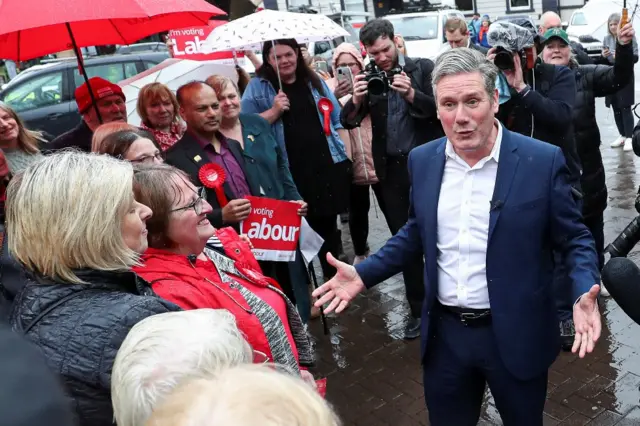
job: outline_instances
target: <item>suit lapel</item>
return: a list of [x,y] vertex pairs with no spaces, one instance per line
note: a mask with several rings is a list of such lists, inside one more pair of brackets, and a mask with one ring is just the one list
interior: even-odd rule
[[488,243],[489,243],[500,215],[502,208],[506,201],[519,163],[519,157],[517,154],[517,143],[511,138],[511,133],[503,127],[502,139],[501,143],[498,167],[490,214],[489,230],[488,235]]
[[[200,144],[192,135],[185,133],[184,138],[188,138],[189,143],[183,144],[184,153],[193,165],[191,176],[193,182],[198,185],[202,185],[198,174],[201,167],[205,164],[211,163],[207,152],[202,148]],[[236,199],[236,197],[228,183],[228,176],[227,179],[223,185],[224,192],[228,200]]]
[[437,230],[438,225],[437,220],[439,199],[445,164],[446,159],[445,154],[446,138],[437,149],[435,155],[430,159],[426,174],[426,195],[425,199],[427,203],[426,212],[426,238],[425,257],[427,265],[426,271],[429,283],[437,283],[437,233],[431,230]]

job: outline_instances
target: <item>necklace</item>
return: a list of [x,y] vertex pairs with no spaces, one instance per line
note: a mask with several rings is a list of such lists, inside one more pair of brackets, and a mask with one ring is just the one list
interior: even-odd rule
[[[195,272],[203,279],[207,282],[212,285],[226,295],[230,299],[239,307],[247,313],[253,316],[253,311],[246,308],[224,289],[222,288],[214,282],[210,280],[204,276],[198,271],[193,263],[189,262]],[[216,267],[212,260],[207,257],[207,259],[216,269],[222,277],[222,272]],[[231,286],[233,287],[233,283]]]

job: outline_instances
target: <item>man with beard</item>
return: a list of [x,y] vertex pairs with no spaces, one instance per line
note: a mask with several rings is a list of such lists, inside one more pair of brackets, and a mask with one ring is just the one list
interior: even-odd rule
[[244,197],[252,194],[244,172],[242,152],[238,143],[230,143],[219,130],[221,117],[220,104],[215,91],[205,83],[196,81],[179,87],[176,95],[180,108],[180,114],[187,126],[184,136],[166,152],[166,162],[186,172],[197,185],[203,185],[199,175],[203,165],[211,163],[219,164],[224,170],[226,177],[223,187],[226,198],[231,201],[222,208],[214,189],[206,187],[207,200],[214,210],[206,216],[215,228],[226,226],[235,226],[248,217],[251,207],[249,201]]
[[121,87],[100,77],[92,77],[89,81],[100,117],[96,114],[96,108],[93,104],[87,83],[80,86],[75,90],[75,98],[82,120],[75,128],[59,136],[50,143],[49,149],[56,150],[70,147],[74,147],[86,152],[91,152],[91,142],[95,129],[102,124],[116,121],[127,122],[126,99]]
[[[443,136],[442,128],[438,120],[431,84],[432,63],[429,59],[413,60],[400,54],[394,42],[394,27],[387,19],[373,19],[360,30],[360,39],[372,61],[364,73],[354,76],[353,97],[344,105],[341,116],[342,125],[347,129],[359,127],[362,120],[370,114],[372,126],[372,152],[375,171],[380,183],[379,187],[382,210],[392,234],[396,234],[408,219],[410,184],[407,169],[407,157],[413,148]],[[422,281],[423,273],[422,254],[417,254],[406,266],[403,271],[406,292],[412,316],[405,330],[405,339],[418,338],[420,331],[420,315],[424,292]],[[374,72],[386,73],[390,82],[379,91],[373,90],[366,77]],[[370,69],[373,64],[378,70]]]

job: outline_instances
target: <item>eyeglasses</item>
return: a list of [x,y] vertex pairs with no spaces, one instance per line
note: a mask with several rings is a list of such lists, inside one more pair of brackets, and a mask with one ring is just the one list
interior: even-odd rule
[[131,160],[132,163],[139,164],[146,164],[151,163],[155,160],[154,159],[159,161],[161,162],[163,161],[163,157],[161,152],[159,152],[155,153],[157,154],[144,156],[134,160]]
[[203,187],[196,189],[196,193],[198,194],[198,198],[194,201],[188,205],[178,208],[172,210],[169,212],[175,212],[179,211],[186,210],[193,208],[196,214],[196,215],[200,215],[202,212],[204,204],[206,201],[206,189]]

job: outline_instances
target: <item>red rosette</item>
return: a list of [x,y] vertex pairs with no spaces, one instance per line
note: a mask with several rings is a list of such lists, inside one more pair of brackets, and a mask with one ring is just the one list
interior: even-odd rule
[[322,398],[326,398],[327,384],[327,378],[323,378],[323,379],[316,380],[317,392],[319,393]]
[[198,175],[201,182],[204,186],[215,191],[217,199],[221,207],[227,206],[228,201],[224,193],[223,186],[226,178],[226,174],[223,167],[215,163],[209,163],[202,166],[199,171]]

